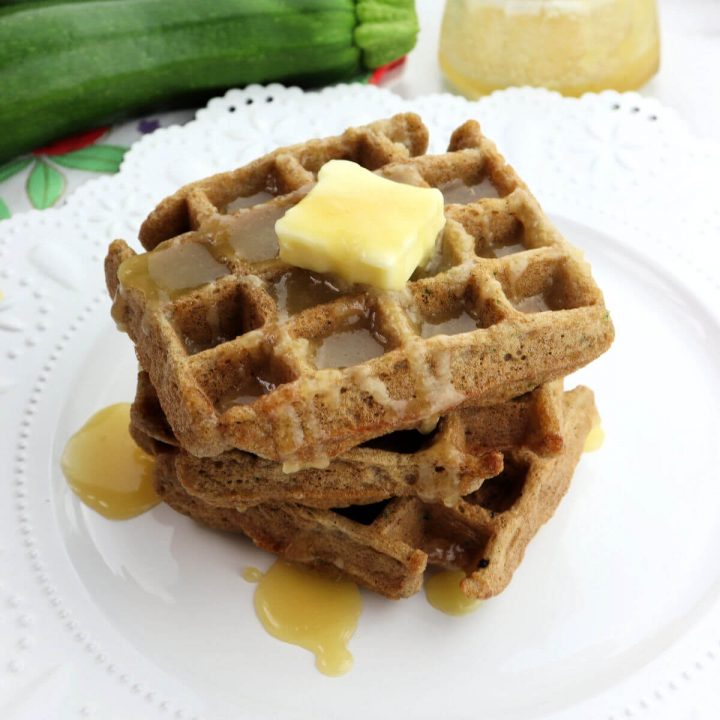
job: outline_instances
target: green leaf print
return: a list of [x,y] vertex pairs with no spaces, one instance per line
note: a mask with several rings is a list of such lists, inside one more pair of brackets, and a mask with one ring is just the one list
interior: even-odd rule
[[61,155],[54,156],[52,160],[59,165],[70,168],[99,172],[116,173],[128,148],[110,145],[93,145]]
[[54,205],[62,194],[65,184],[65,179],[60,172],[42,160],[37,159],[29,175],[26,184],[27,194],[34,208],[39,209],[45,209]]
[[7,219],[11,217],[11,213],[6,203],[0,197],[0,220]]
[[25,157],[20,157],[0,166],[0,182],[4,181],[25,169],[32,161],[32,157],[27,156]]

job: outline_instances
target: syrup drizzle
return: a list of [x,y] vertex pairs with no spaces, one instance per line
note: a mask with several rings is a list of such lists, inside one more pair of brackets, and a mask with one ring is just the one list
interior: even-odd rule
[[376,334],[366,327],[360,327],[342,331],[331,335],[321,340],[318,345],[315,355],[315,363],[318,369],[350,367],[384,354],[384,346]]
[[245,383],[239,388],[232,389],[220,398],[216,403],[217,410],[222,413],[231,407],[238,405],[244,405],[252,403],[261,396],[274,390],[277,386],[272,380],[264,378],[258,375],[250,376]]
[[235,215],[216,215],[206,221],[201,229],[210,233],[214,238],[214,251],[217,259],[238,257],[251,262],[259,262],[276,258],[279,252],[279,244],[275,229],[275,222],[286,213],[286,208],[276,205],[262,205],[255,207],[251,207]]
[[163,247],[159,246],[155,250],[128,258],[119,266],[118,277],[123,287],[139,289],[151,300],[164,300],[168,298],[175,298],[188,291],[229,274],[229,269],[213,257],[207,246],[201,243],[192,242]]
[[228,204],[225,209],[226,214],[232,213],[238,210],[249,208],[255,205],[262,204],[272,199],[275,196],[266,191],[261,191],[252,195],[246,196],[239,196]]
[[261,579],[263,577],[263,573],[258,568],[250,567],[245,567],[241,573],[244,580],[251,583],[258,583]]
[[344,294],[347,290],[343,290],[344,284],[329,274],[316,274],[300,268],[291,268],[284,273],[270,287],[270,292],[278,307],[279,320],[283,321],[292,316],[310,307],[327,303]]
[[444,197],[445,204],[469,204],[481,198],[498,198],[499,194],[496,188],[488,178],[485,178],[479,182],[471,185],[467,184],[460,179],[454,180],[439,187]]
[[129,403],[119,403],[105,408],[96,413],[67,442],[61,460],[61,465],[69,486],[85,504],[109,519],[126,519],[139,515],[160,502],[153,488],[154,459],[136,446],[129,433],[130,407]]
[[426,338],[432,337],[438,335],[453,335],[473,331],[478,328],[478,322],[466,310],[460,309],[455,313],[431,319],[425,319],[419,323],[421,337]]
[[479,599],[469,598],[463,594],[460,588],[460,583],[465,577],[465,573],[459,570],[446,570],[437,573],[428,578],[425,584],[426,597],[431,605],[445,614],[458,616],[468,614],[478,609],[482,603]]
[[604,443],[605,435],[599,420],[593,424],[593,425],[584,442],[583,452],[593,452],[599,450]]
[[349,580],[328,578],[311,569],[278,559],[265,574],[254,568],[246,568],[242,576],[250,582],[257,582],[254,601],[257,616],[268,633],[285,642],[303,647],[315,655],[317,669],[323,674],[337,676],[347,673],[352,667],[353,659],[347,648],[347,644],[355,632],[362,606],[362,600],[357,586]]

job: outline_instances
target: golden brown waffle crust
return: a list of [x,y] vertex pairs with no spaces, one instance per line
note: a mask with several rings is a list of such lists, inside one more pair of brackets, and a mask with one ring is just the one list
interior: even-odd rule
[[[240,260],[229,262],[232,273],[163,307],[152,306],[139,289],[119,287],[117,268],[134,253],[121,240],[112,243],[105,263],[114,316],[133,339],[141,365],[147,369],[173,431],[183,448],[195,456],[215,456],[235,448],[285,465],[286,471],[326,466],[329,460],[369,439],[463,407],[499,404],[576,370],[607,350],[615,333],[600,293],[582,256],[557,233],[526,188],[472,121],[454,132],[447,155],[414,157],[427,145],[427,134],[417,116],[402,115],[331,138],[277,151],[244,168],[188,186],[164,202],[148,217],[141,234],[146,248],[179,231],[185,233],[165,242],[175,245],[203,241],[203,228],[229,198],[264,188],[287,193],[271,203],[290,202],[296,189],[330,157],[349,157],[390,176],[404,165],[431,185],[459,170],[484,169],[503,195],[464,206],[447,205],[443,249],[451,266],[434,276],[415,279],[401,294],[366,289],[281,320],[267,287],[286,268],[276,261],[252,266]],[[360,317],[378,322],[390,346],[383,355],[345,369],[315,369],[308,348],[315,339],[357,322]],[[179,316],[200,324],[202,310],[230,296],[240,297],[247,329],[232,340],[190,354],[175,321]],[[271,368],[282,377],[281,385],[251,403],[219,409],[219,398],[239,377],[251,375],[259,367]],[[472,310],[480,329],[453,336],[419,337],[413,319],[441,313],[461,305]],[[478,255],[480,248],[513,229],[522,228],[525,252],[492,259]],[[514,301],[542,292],[553,301],[552,311],[529,314],[514,307]]]
[[408,155],[415,156],[427,152],[428,132],[418,115],[407,113],[370,124],[366,129],[351,129],[338,138],[312,140],[292,146],[280,148],[238,169],[218,174],[185,186],[161,202],[150,214],[141,226],[139,238],[144,248],[150,251],[163,241],[192,229],[192,203],[187,202],[192,195],[203,196],[215,207],[223,207],[238,196],[253,194],[269,187],[282,193],[286,191],[273,173],[276,164],[291,159],[315,174],[323,164],[331,159],[345,157],[348,146],[358,141],[364,154],[364,165],[372,169],[387,161],[387,143],[395,145],[395,153],[401,153],[400,148],[405,148]]
[[240,451],[230,451],[213,458],[197,458],[178,447],[146,372],[138,375],[137,393],[131,409],[131,430],[140,444],[152,453],[166,445],[177,449],[175,468],[179,481],[189,493],[212,505],[234,507],[271,503],[292,502],[311,507],[327,508],[374,503],[394,497],[417,496],[428,502],[456,503],[458,499],[478,489],[486,478],[494,477],[503,470],[503,452],[525,446],[542,456],[558,453],[562,448],[561,432],[563,399],[562,381],[551,382],[526,395],[497,406],[464,409],[440,418],[429,433],[414,431],[389,434],[367,447],[351,448],[323,469],[308,468],[291,474],[283,473],[280,464]]
[[523,471],[523,483],[506,492],[513,479],[500,477],[491,489],[488,480],[477,492],[460,501],[456,507],[424,503],[418,498],[398,498],[391,500],[377,518],[367,526],[335,512],[290,503],[261,505],[239,511],[209,504],[189,494],[179,482],[176,470],[177,451],[169,450],[159,453],[156,471],[156,487],[161,497],[175,509],[210,527],[245,533],[260,547],[291,560],[340,573],[389,598],[407,597],[420,589],[427,565],[462,569],[467,575],[460,588],[470,597],[488,598],[504,590],[523,558],[528,543],[556,509],[567,490],[588,433],[597,415],[591,390],[581,387],[564,394],[563,448],[559,454],[542,457],[525,448],[512,452],[512,462]]

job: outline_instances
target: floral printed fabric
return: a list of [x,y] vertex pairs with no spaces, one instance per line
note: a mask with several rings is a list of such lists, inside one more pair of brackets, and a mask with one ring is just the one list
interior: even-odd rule
[[117,172],[124,156],[130,146],[141,137],[163,127],[175,124],[184,124],[194,117],[194,109],[153,115],[116,126],[99,128],[67,138],[37,149],[30,154],[18,157],[0,166],[0,220],[8,218],[17,213],[32,209],[44,209],[58,205],[77,187],[98,174]]

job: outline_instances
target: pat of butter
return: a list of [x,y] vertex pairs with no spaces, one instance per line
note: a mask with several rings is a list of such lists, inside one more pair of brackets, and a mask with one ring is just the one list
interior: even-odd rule
[[437,236],[445,224],[443,195],[439,190],[408,185],[385,179],[352,162],[344,160],[331,160],[320,169],[316,186],[303,199],[275,223],[275,230],[280,244],[280,258],[287,263],[317,272],[332,272],[348,282],[368,284],[383,289],[401,289],[418,266],[425,264],[433,253]]

